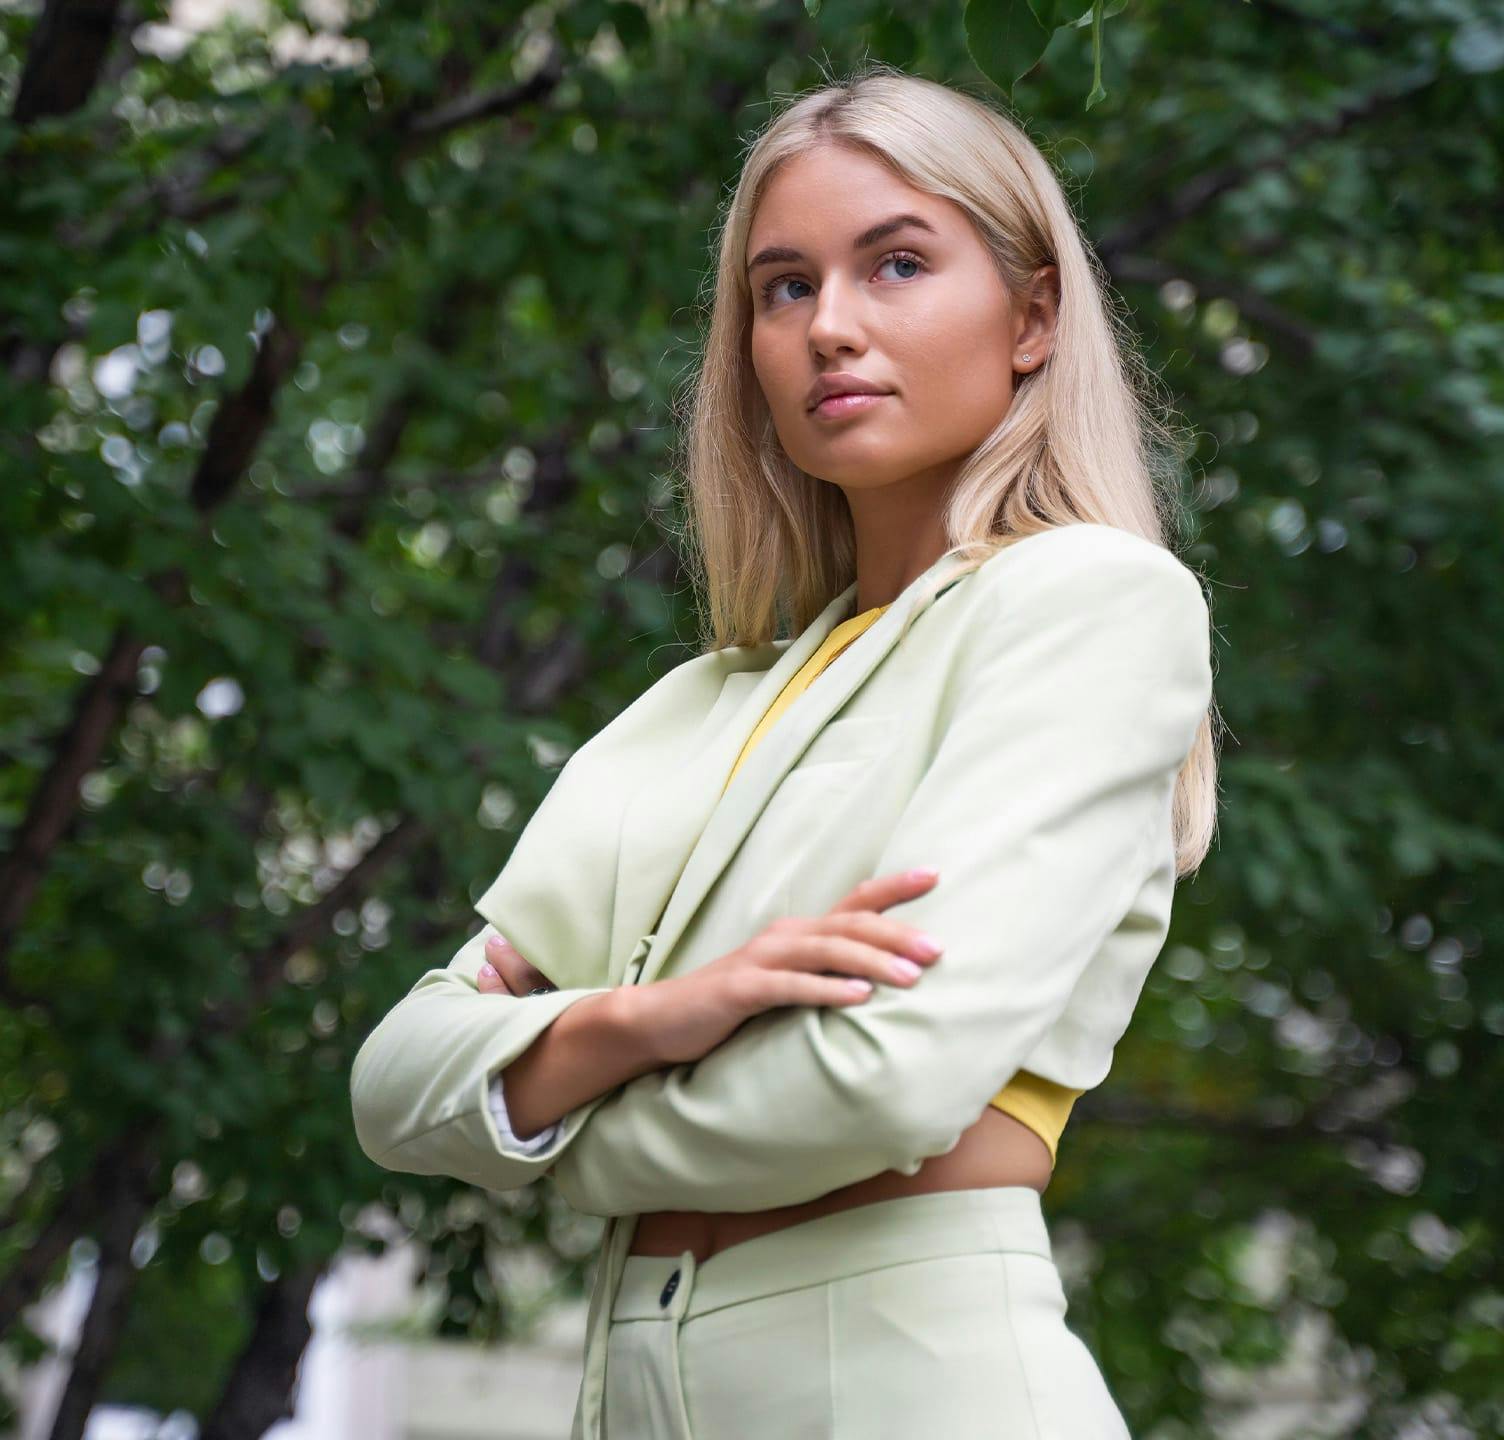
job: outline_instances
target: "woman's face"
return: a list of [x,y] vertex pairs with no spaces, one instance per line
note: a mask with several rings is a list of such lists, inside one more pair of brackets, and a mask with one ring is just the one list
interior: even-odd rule
[[[852,493],[901,483],[912,500],[945,489],[964,460],[1003,417],[1012,401],[1014,369],[1036,369],[1047,354],[1049,335],[1010,301],[1010,295],[963,209],[909,186],[879,162],[843,147],[827,144],[787,162],[770,183],[753,218],[745,258],[752,295],[751,360],[781,442],[795,465]],[[845,372],[889,392],[853,408],[810,409],[809,392],[817,377]],[[891,228],[885,223],[905,214],[921,221]]]

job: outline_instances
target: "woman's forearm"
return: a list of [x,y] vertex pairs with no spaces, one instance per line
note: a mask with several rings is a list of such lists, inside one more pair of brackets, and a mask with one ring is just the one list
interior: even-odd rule
[[635,1078],[663,1067],[654,1049],[643,993],[628,985],[580,1000],[564,1010],[521,1055],[499,1072],[507,1113],[518,1139],[529,1140],[570,1111]]

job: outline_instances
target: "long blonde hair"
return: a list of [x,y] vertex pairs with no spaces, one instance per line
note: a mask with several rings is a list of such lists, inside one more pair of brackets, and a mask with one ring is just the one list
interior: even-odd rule
[[[742,264],[752,218],[770,180],[784,162],[819,145],[840,144],[882,161],[915,189],[950,200],[967,212],[1011,294],[1024,293],[1038,266],[1058,266],[1060,295],[1055,342],[1047,363],[1021,376],[1006,416],[962,465],[948,497],[942,524],[958,567],[943,566],[937,585],[975,568],[1010,543],[1055,526],[1086,521],[1123,528],[1163,546],[1178,518],[1171,498],[1190,445],[1173,424],[1055,174],[1039,149],[1015,123],[969,94],[871,61],[846,82],[827,84],[790,102],[753,142],[720,223],[715,262],[700,300],[709,317],[700,363],[676,405],[683,448],[684,560],[701,598],[701,652],[777,639],[782,618],[797,635],[856,577],[854,529],[844,493],[796,467],[783,450],[750,361],[752,297]],[[1173,809],[1177,876],[1197,870],[1215,836],[1217,770],[1213,704],[1177,779]]]

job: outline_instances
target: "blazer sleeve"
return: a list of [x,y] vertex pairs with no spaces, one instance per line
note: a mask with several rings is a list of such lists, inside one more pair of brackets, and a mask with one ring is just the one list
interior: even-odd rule
[[[911,988],[882,983],[858,1006],[783,1006],[754,1016],[703,1059],[639,1076],[606,1097],[554,1166],[558,1190],[577,1211],[607,1216],[665,1209],[746,1212],[803,1202],[891,1168],[912,1175],[927,1157],[950,1151],[1064,1013],[1082,974],[1168,852],[1173,788],[1211,699],[1209,615],[1197,578],[1168,551],[1137,537],[1095,526],[1048,533],[994,557],[977,623],[961,643],[934,753],[882,851],[875,875],[931,864],[941,872],[931,891],[884,912],[936,936],[947,948]],[[1140,975],[1111,1017],[1083,1033],[1121,1036],[1140,988]],[[1113,1047],[1100,1038],[1087,1042],[1089,1066],[1105,1076]]]
[[591,995],[605,993],[610,987],[562,989],[542,995],[519,997],[478,991],[478,977],[486,939],[496,931],[489,924],[463,944],[447,967],[428,970],[368,1035],[351,1065],[351,1100],[356,1136],[365,1155],[385,1169],[421,1175],[447,1175],[490,1190],[512,1190],[537,1179],[576,1136],[601,1097],[573,1109],[558,1124],[548,1145],[521,1141],[498,1127],[488,1096],[490,1078],[525,1051],[566,1008]]

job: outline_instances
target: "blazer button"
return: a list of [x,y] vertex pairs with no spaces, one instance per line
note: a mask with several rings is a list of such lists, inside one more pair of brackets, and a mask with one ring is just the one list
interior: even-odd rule
[[670,1276],[661,1293],[660,1300],[661,1306],[667,1307],[678,1287],[681,1273],[677,1268]]

